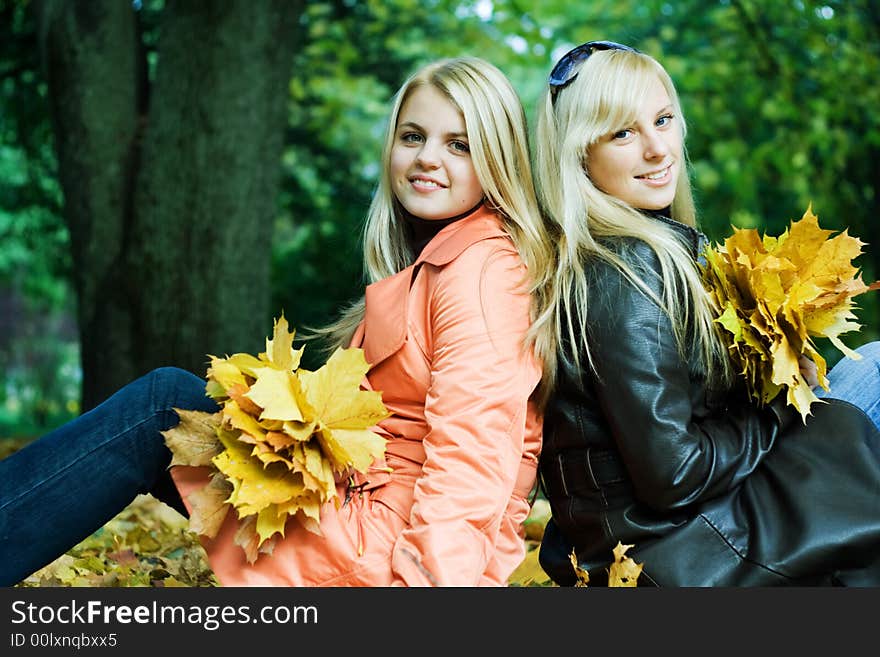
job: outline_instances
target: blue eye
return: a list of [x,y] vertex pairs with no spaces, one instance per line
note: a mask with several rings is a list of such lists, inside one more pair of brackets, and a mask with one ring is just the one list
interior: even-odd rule
[[451,147],[455,150],[464,153],[469,153],[470,149],[468,144],[462,141],[457,140],[452,142],[451,143]]
[[423,137],[418,133],[412,132],[408,132],[401,135],[400,140],[406,143],[419,143],[423,141]]
[[674,118],[672,114],[669,114],[659,117],[656,122],[656,125],[660,127],[666,126],[670,124]]
[[625,129],[616,132],[612,134],[612,139],[625,139],[633,132],[629,129]]

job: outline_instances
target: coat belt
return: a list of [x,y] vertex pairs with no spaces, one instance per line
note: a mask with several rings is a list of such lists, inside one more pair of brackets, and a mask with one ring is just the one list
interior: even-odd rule
[[[416,463],[423,464],[426,458],[424,446],[421,441],[402,439],[388,441],[386,445],[386,454],[403,458]],[[537,475],[537,462],[521,460],[513,490],[515,495],[524,498],[528,498],[534,486]],[[389,482],[391,478],[389,474],[380,471],[373,472],[366,476],[360,473],[354,475],[355,484],[363,490],[369,490],[380,487]]]
[[586,492],[591,493],[598,491],[602,488],[628,481],[628,475],[617,454],[610,450],[592,446],[585,449],[572,450],[558,453],[555,457],[542,462],[541,471],[545,489],[549,491],[559,491],[568,497]]

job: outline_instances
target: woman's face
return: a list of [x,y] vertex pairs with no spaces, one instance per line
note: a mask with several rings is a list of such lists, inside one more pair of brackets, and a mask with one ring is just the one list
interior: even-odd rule
[[669,95],[659,79],[655,78],[638,113],[635,122],[601,138],[588,149],[587,174],[598,188],[638,209],[659,210],[668,207],[674,199],[677,181],[683,165],[681,128],[675,116]]
[[462,213],[476,206],[484,195],[472,162],[464,118],[458,108],[433,86],[424,85],[412,92],[402,106],[398,118],[390,159],[390,169],[392,190],[398,200],[406,210],[417,217],[428,220],[445,219]]

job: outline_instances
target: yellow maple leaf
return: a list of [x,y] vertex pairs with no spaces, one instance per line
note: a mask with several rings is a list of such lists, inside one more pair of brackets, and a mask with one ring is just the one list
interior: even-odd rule
[[361,390],[360,384],[369,367],[361,349],[337,349],[323,366],[314,372],[302,371],[300,375],[303,392],[314,412],[317,424],[315,435],[337,472],[351,466],[362,472],[384,451],[385,439],[368,429],[390,415],[381,400],[381,392]]
[[259,358],[247,353],[238,353],[224,359],[233,366],[237,368],[246,378],[250,377],[251,379],[255,378],[255,370],[265,366],[268,361]]
[[369,368],[361,349],[344,349],[338,348],[323,366],[313,372],[301,370],[300,378],[305,395],[323,426],[337,429],[365,429],[390,416],[381,401],[381,392],[361,390],[360,384]]
[[325,490],[328,496],[332,495],[335,484],[334,471],[331,460],[322,450],[320,441],[316,439],[307,443],[301,443],[296,446],[295,452],[299,457],[298,462],[302,466],[304,479],[310,477],[314,479],[315,485],[308,487],[314,490]]
[[282,431],[268,430],[265,436],[265,441],[264,445],[266,449],[269,449],[275,453],[282,452],[294,447],[297,442],[295,438]]
[[573,548],[569,556],[569,558],[576,576],[575,587],[587,587],[589,584],[589,574],[587,570],[582,568],[579,564],[579,561],[576,554],[576,552]]
[[365,471],[377,456],[381,455],[384,450],[386,439],[368,429],[334,429],[326,428],[316,434],[318,440],[332,464],[334,471],[340,472],[350,467],[361,472]]
[[209,484],[189,495],[188,500],[191,505],[191,511],[189,515],[189,527],[191,531],[209,538],[214,538],[222,525],[231,506],[226,501],[232,491],[232,486],[221,473],[215,472],[212,476]]
[[316,494],[307,491],[304,495],[297,500],[295,507],[292,505],[279,505],[283,511],[294,516],[298,522],[303,525],[305,529],[317,535],[321,535],[320,526],[320,516],[321,498]]
[[260,424],[259,420],[240,407],[235,401],[230,399],[225,403],[221,412],[223,419],[223,425],[229,428],[237,429],[241,432],[250,436],[255,440],[264,440],[267,429]]
[[271,368],[262,368],[254,372],[257,378],[245,396],[262,408],[259,420],[268,419],[302,422],[304,419],[297,400],[300,384],[295,374],[290,371]]
[[240,517],[258,513],[270,505],[289,500],[303,493],[304,487],[301,475],[280,464],[271,464],[265,465],[260,461],[252,457],[249,451],[232,447],[225,450],[214,458],[214,465],[233,483],[234,489],[227,501],[235,507]]
[[286,371],[292,371],[298,368],[304,348],[295,351],[292,346],[296,331],[289,331],[287,322],[282,311],[281,317],[274,321],[273,338],[266,340],[266,352],[260,355],[264,357],[276,368]]
[[732,334],[731,341],[736,342],[743,340],[743,323],[736,311],[734,304],[728,300],[724,306],[724,310],[715,321]]
[[259,417],[263,409],[248,397],[249,387],[240,385],[235,385],[225,390],[225,400],[233,400],[243,412],[255,417]]
[[280,536],[284,536],[284,530],[288,517],[287,512],[281,512],[277,504],[273,503],[260,511],[257,515],[257,519],[255,528],[261,544],[276,534]]
[[231,388],[247,388],[247,381],[239,366],[228,359],[210,355],[210,364],[207,371],[207,379],[214,384],[215,391],[210,395],[215,399],[225,397],[227,392]]
[[241,547],[245,553],[246,558],[249,563],[254,563],[258,557],[260,553],[271,553],[273,547],[272,538],[265,542],[261,541],[260,537],[256,530],[257,516],[253,515],[241,519],[232,541]]
[[609,569],[609,587],[636,587],[638,578],[642,572],[643,564],[638,564],[631,558],[625,556],[626,552],[634,545],[624,545],[619,541],[613,550],[614,560]]
[[306,442],[313,435],[317,427],[317,423],[314,419],[308,422],[285,421],[282,425],[283,432],[288,436],[299,442]]
[[201,466],[210,464],[212,458],[222,450],[222,445],[218,439],[217,430],[220,423],[220,412],[213,413],[174,408],[180,419],[176,426],[161,432],[168,447],[172,453],[172,459],[170,465]]
[[798,360],[798,352],[791,348],[789,341],[780,339],[775,342],[770,346],[771,362],[769,379],[772,384],[779,385],[792,386],[797,384],[801,378]]

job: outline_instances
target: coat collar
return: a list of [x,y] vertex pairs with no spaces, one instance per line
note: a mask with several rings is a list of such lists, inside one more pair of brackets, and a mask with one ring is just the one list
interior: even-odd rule
[[448,264],[470,246],[482,240],[506,237],[506,232],[502,229],[501,219],[497,213],[483,206],[470,216],[446,226],[426,245],[416,261],[402,271],[367,286],[365,292],[365,316],[352,341],[352,346],[363,347],[365,358],[371,367],[383,361],[402,347],[408,335],[409,291],[416,272],[422,264],[427,263],[436,266]]
[[416,269],[423,261],[438,266],[444,265],[453,260],[468,247],[481,240],[505,236],[499,215],[483,205],[468,216],[445,227],[426,245],[413,265]]
[[645,212],[644,214],[669,226],[678,234],[685,239],[692,256],[696,259],[702,258],[702,252],[708,243],[707,237],[700,230],[666,216],[662,214]]

